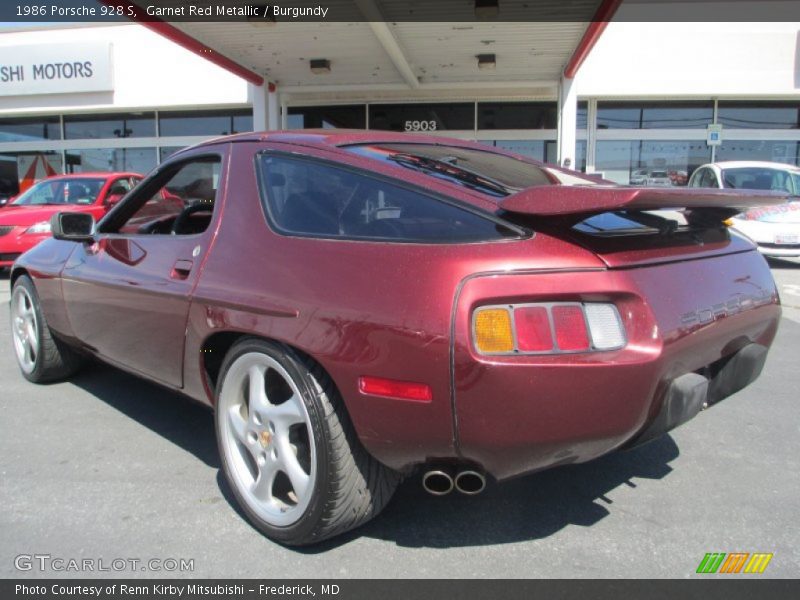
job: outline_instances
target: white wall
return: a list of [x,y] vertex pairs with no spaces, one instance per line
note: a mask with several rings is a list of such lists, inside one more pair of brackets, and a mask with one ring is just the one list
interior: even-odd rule
[[611,22],[577,75],[578,95],[609,97],[640,96],[676,97],[773,96],[800,98],[800,22],[753,23],[749,22],[729,23]]
[[66,112],[180,107],[197,108],[204,106],[246,105],[248,101],[247,82],[142,26],[123,24],[112,26],[91,26],[62,29],[46,29],[0,33],[0,63],[13,62],[13,46],[55,43],[76,43],[92,41],[109,41],[113,42],[114,93],[55,94],[36,96],[20,96],[0,97],[0,114]]

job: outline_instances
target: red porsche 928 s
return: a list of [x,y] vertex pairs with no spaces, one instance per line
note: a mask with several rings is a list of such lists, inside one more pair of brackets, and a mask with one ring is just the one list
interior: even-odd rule
[[419,469],[425,489],[434,494],[482,492],[487,479],[502,480],[558,465],[581,462],[658,437],[751,383],[760,374],[780,319],[779,297],[768,266],[751,242],[728,231],[722,221],[747,208],[784,202],[783,196],[722,190],[623,187],[474,143],[431,137],[375,132],[307,131],[245,134],[217,139],[177,153],[153,172],[96,224],[88,213],[60,213],[52,219],[53,236],[19,258],[10,273],[13,344],[22,374],[33,383],[69,377],[89,354],[214,407],[223,472],[244,512],[265,535],[289,545],[312,544],[360,525],[382,510],[401,479]]

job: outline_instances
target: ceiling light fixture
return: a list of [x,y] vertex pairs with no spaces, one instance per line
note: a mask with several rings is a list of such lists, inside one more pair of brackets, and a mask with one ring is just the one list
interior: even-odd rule
[[331,72],[331,64],[330,60],[326,59],[310,59],[310,68],[313,74],[327,74]]
[[474,8],[474,12],[476,19],[482,20],[498,18],[499,13],[499,0],[475,0]]
[[496,65],[496,54],[480,54],[476,56],[478,63],[478,68],[482,70],[491,70],[495,69]]

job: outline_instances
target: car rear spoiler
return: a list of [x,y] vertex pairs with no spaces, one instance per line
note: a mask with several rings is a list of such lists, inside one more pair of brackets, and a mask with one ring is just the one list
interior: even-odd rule
[[499,203],[500,210],[509,212],[540,217],[584,218],[593,214],[620,211],[683,210],[704,221],[721,221],[752,208],[783,204],[789,200],[788,193],[756,190],[749,191],[694,188],[631,188],[611,186],[542,185],[530,187],[502,199]]

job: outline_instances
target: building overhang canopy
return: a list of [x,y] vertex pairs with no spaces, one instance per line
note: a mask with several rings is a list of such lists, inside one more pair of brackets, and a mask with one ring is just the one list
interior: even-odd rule
[[[361,91],[389,96],[400,94],[422,98],[443,93],[479,96],[485,93],[515,95],[553,89],[564,76],[573,77],[623,0],[536,0],[501,0],[493,17],[477,19],[476,0],[403,1],[393,0],[338,0],[339,14],[354,17],[346,21],[314,21],[249,18],[221,21],[200,21],[156,20],[147,16],[145,1],[108,0],[106,4],[133,5],[139,22],[255,84],[277,85],[282,92],[293,94],[313,93],[346,94]],[[177,7],[185,3],[175,0],[159,2],[161,8]]]

